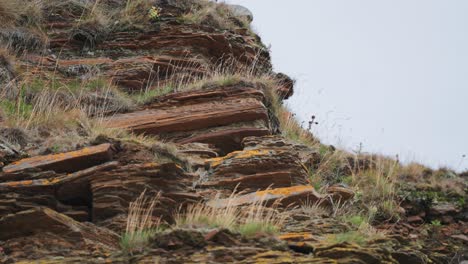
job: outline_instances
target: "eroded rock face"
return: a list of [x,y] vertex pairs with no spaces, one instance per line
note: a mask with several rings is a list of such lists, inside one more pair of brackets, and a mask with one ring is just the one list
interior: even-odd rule
[[[111,35],[105,28],[93,28],[93,25],[77,27],[76,22],[82,12],[83,6],[67,2],[60,5],[52,6],[52,10],[47,10],[45,20],[49,42],[50,51],[40,56],[29,55],[23,66],[30,63],[42,71],[56,72],[66,78],[88,78],[99,74],[108,78],[125,90],[133,92],[148,88],[152,89],[171,79],[195,78],[205,74],[222,62],[232,61],[242,67],[248,67],[255,63],[257,72],[267,72],[271,71],[269,52],[260,42],[258,36],[253,36],[244,28],[229,30],[223,30],[207,25],[184,24],[177,21],[180,16],[191,10],[190,2],[183,3],[188,8],[180,8],[181,2],[173,3],[169,1],[156,1],[154,4],[161,8],[162,19],[157,24],[149,23],[136,27],[117,23],[113,25]],[[234,11],[238,16],[251,17],[250,12],[236,7]],[[101,1],[105,8],[112,9],[118,6],[126,6],[120,1],[116,4],[104,3],[109,1]],[[143,13],[147,10],[139,10]]]
[[201,183],[202,186],[234,189],[236,186],[240,189],[264,189],[270,187],[286,187],[307,182],[307,171],[300,162],[299,158],[290,152],[271,149],[263,149],[259,149],[236,151],[231,153],[226,156],[207,160],[206,165],[209,177],[206,182]]
[[202,198],[190,189],[194,178],[190,175],[185,173],[181,167],[173,163],[163,164],[148,163],[144,164],[130,164],[111,171],[101,173],[90,180],[90,186],[92,195],[93,213],[93,222],[103,225],[115,230],[124,230],[129,203],[137,198],[144,190],[149,197],[154,196],[160,193],[161,197],[154,213],[154,215],[170,221],[174,213],[185,203],[198,201]]
[[286,151],[296,155],[299,159],[306,167],[310,167],[314,164],[318,162],[320,158],[319,155],[318,150],[311,147],[293,142],[279,135],[267,135],[269,136],[255,137],[248,137],[244,138],[242,144],[245,150],[258,149],[272,149],[280,151]]
[[243,138],[249,136],[257,136],[270,134],[268,111],[263,102],[265,98],[262,91],[252,87],[239,87],[235,86],[177,93],[160,98],[145,109],[131,113],[115,115],[107,121],[107,126],[115,128],[124,128],[134,132],[163,137],[181,144],[196,142],[209,143],[227,153],[235,149],[239,149]]
[[20,212],[0,218],[0,246],[10,259],[20,260],[21,259],[37,259],[46,257],[63,255],[70,256],[72,255],[84,257],[89,254],[89,249],[94,249],[94,254],[104,256],[117,248],[119,238],[117,234],[106,229],[103,229],[91,224],[80,223],[68,217],[53,210],[45,208],[37,208]]

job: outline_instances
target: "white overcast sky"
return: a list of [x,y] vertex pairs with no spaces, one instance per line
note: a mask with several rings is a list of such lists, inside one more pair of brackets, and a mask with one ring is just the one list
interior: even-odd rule
[[468,158],[462,159],[463,154],[468,154],[468,0],[229,0],[227,2],[243,5],[255,13],[253,26],[266,44],[271,46],[273,64],[276,71],[286,73],[297,80],[295,95],[287,103],[301,120],[307,120],[313,113],[321,123],[312,130],[323,142],[352,150],[363,144],[363,151],[381,153],[393,156],[397,154],[404,160],[417,161],[435,167],[446,165],[457,170],[468,169]]

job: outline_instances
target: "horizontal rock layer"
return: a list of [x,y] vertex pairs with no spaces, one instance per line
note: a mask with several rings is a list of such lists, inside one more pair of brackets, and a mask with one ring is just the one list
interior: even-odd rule
[[130,113],[114,115],[105,122],[108,127],[128,129],[136,133],[155,135],[181,143],[203,142],[213,144],[224,152],[228,152],[240,146],[242,139],[247,136],[256,136],[270,134],[268,110],[263,103],[265,99],[263,92],[255,88],[249,87],[225,87],[223,88],[211,89],[177,93],[163,97],[148,105],[145,109]]

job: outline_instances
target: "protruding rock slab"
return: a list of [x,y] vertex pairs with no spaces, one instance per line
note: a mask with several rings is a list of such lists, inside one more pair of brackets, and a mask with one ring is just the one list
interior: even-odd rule
[[59,173],[67,172],[65,173],[74,172],[83,169],[108,161],[112,158],[113,150],[111,144],[106,143],[100,145],[88,147],[75,151],[63,153],[33,157],[20,160],[4,167],[3,171],[6,175],[2,177],[11,178],[13,175],[29,169],[33,169],[52,170]]
[[198,104],[183,105],[176,108],[156,109],[151,109],[113,116],[109,121],[107,126],[115,128],[122,128],[131,130],[137,133],[154,134],[172,132],[187,131],[232,124],[233,123],[268,119],[267,111],[262,102],[252,98],[245,98],[241,99],[235,99],[227,100],[222,102],[214,101]]
[[[0,183],[0,218],[8,214],[12,214],[39,206],[50,208],[80,221],[85,221],[90,220],[91,194],[89,186],[90,178],[98,176],[100,172],[110,170],[115,168],[120,164],[116,161],[112,161],[76,172],[68,174],[52,174],[53,177],[41,179],[5,182]],[[73,201],[73,206],[66,205],[61,202]]]
[[333,200],[337,200],[345,201],[350,199],[354,197],[355,194],[354,191],[349,188],[342,186],[336,185],[334,185],[327,188],[327,191]]
[[263,203],[267,205],[277,204],[285,207],[295,205],[300,205],[305,202],[315,203],[320,201],[325,198],[318,194],[312,186],[300,185],[302,186],[297,186],[260,191],[232,198],[218,199],[208,202],[209,205],[214,207],[221,208],[228,206],[239,206],[259,203]]
[[223,157],[208,159],[206,162],[206,167],[209,173],[209,181],[201,184],[201,186],[227,188],[234,189],[238,184],[240,189],[252,189],[257,190],[263,188],[274,187],[286,187],[306,183],[308,173],[296,155],[288,151],[271,149],[250,149],[252,150],[235,151]]
[[255,137],[245,137],[242,143],[244,150],[261,149],[272,149],[291,152],[298,156],[302,163],[309,167],[316,163],[320,161],[320,156],[318,150],[310,147],[303,144],[299,144],[283,137],[279,135],[265,135],[267,136]]
[[196,142],[212,144],[226,153],[236,149],[240,149],[243,138],[249,136],[260,136],[270,134],[268,111],[264,104],[265,95],[262,91],[253,87],[233,86],[235,87],[222,87],[175,93],[158,98],[155,102],[147,105],[145,109],[130,113],[116,115],[108,119],[107,126],[114,128],[121,128],[144,134],[155,134],[181,144]]

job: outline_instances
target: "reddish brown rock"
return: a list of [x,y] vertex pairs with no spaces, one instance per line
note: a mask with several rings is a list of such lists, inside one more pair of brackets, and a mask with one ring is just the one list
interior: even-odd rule
[[36,208],[30,210],[19,212],[15,214],[5,216],[0,219],[0,246],[10,260],[32,259],[32,260],[50,256],[57,256],[65,254],[68,256],[85,256],[90,254],[90,249],[94,250],[93,254],[100,254],[104,256],[110,252],[115,251],[118,247],[119,236],[115,233],[106,229],[100,228],[91,224],[79,223],[69,217],[47,208]]
[[278,80],[279,88],[277,92],[281,99],[288,99],[289,97],[293,95],[294,89],[293,91],[294,85],[294,80],[293,80],[288,76],[287,75],[282,73],[279,73],[274,77]]
[[332,199],[338,201],[338,200],[345,201],[346,201],[354,197],[354,191],[346,187],[337,185],[333,185],[333,186],[328,187],[326,191],[330,195]]
[[306,183],[308,174],[297,156],[290,152],[286,151],[270,149],[253,149],[251,150],[235,151],[223,157],[208,159],[206,162],[206,167],[208,174],[207,182],[202,182],[200,186],[209,187],[213,187],[234,189],[237,185],[237,189],[250,189],[254,191],[260,189],[283,187]]
[[[90,220],[91,196],[89,185],[90,179],[95,176],[100,172],[116,168],[120,164],[117,162],[109,162],[73,173],[67,174],[46,174],[49,178],[8,182],[0,183],[0,217],[37,207],[47,207],[69,216],[79,221],[86,221]],[[28,174],[29,177],[36,176],[44,176],[39,174]],[[70,201],[72,205],[67,205]]]
[[245,137],[242,143],[244,150],[259,149],[272,149],[290,152],[298,156],[301,162],[308,167],[310,167],[321,159],[318,150],[314,148],[301,144],[297,143],[285,138],[280,135],[265,135],[267,136],[255,137]]
[[106,143],[96,146],[87,147],[80,150],[64,153],[41,156],[37,156],[20,160],[4,167],[3,170],[4,175],[0,177],[0,179],[6,180],[7,179],[21,179],[23,176],[19,173],[23,171],[32,169],[51,170],[59,173],[66,172],[74,172],[109,160],[112,158],[113,150],[111,144]]
[[148,196],[153,196],[161,193],[160,203],[156,206],[154,213],[155,216],[164,218],[170,222],[173,214],[183,203],[199,201],[201,197],[191,190],[192,183],[194,180],[193,176],[185,173],[183,169],[174,163],[161,164],[151,163],[145,164],[131,164],[120,167],[114,170],[99,173],[91,179],[90,184],[92,196],[93,222],[106,226],[114,230],[122,230],[125,226],[125,217],[127,213],[129,203],[133,201],[145,190]]
[[270,133],[268,111],[263,103],[264,97],[263,92],[255,88],[249,87],[225,87],[214,89],[200,90],[178,93],[159,98],[156,102],[148,105],[146,109],[131,113],[115,115],[107,120],[107,126],[115,128],[124,128],[139,133],[158,135],[176,142],[183,144],[198,142],[211,144],[220,149],[225,153],[240,148],[243,137],[265,135]]

